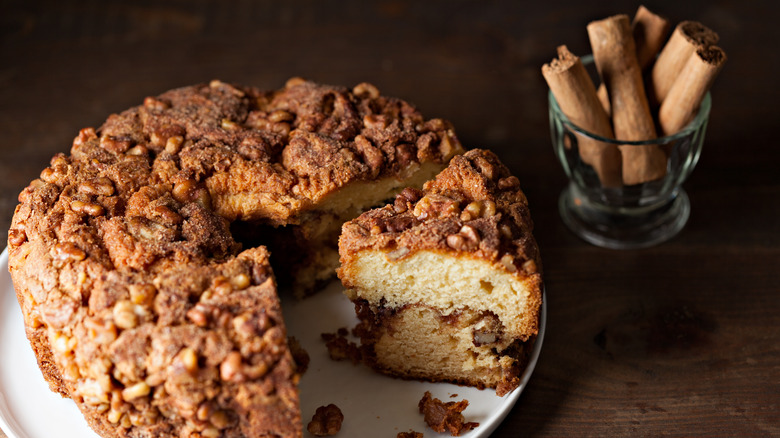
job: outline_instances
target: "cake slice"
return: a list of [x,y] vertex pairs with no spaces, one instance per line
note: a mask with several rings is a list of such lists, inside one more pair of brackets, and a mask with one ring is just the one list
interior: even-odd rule
[[518,181],[491,151],[473,150],[453,159],[447,168],[420,190],[406,189],[397,196],[393,204],[366,212],[343,226],[339,244],[341,266],[338,273],[361,321],[356,331],[361,340],[364,360],[378,371],[396,376],[495,388],[500,396],[518,387],[530,345],[538,331],[542,292],[541,264],[526,200]]

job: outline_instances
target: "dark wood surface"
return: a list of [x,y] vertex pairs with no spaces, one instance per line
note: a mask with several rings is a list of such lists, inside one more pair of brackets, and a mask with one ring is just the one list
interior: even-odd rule
[[139,1],[120,3],[93,1],[83,3],[0,1],[0,12],[0,229],[7,231],[19,191],[45,167],[53,153],[67,151],[79,128],[99,125],[111,112],[118,112],[166,89],[216,78],[274,89],[295,74],[326,83],[350,85],[369,80],[384,93],[411,100],[427,115],[451,119],[465,146],[492,148],[519,177],[530,202],[544,262],[549,311],[548,329],[538,367],[522,396],[494,436],[618,436],[625,435],[780,436],[780,149],[777,138],[779,88],[777,7],[773,2],[705,1],[646,2],[648,6],[675,21],[698,20],[718,31],[729,59],[712,92],[713,107],[701,161],[685,186],[693,205],[690,222],[677,238],[654,248],[621,252],[597,248],[582,242],[566,229],[557,214],[557,196],[567,181],[549,142],[545,85],[539,69],[564,42],[575,54],[588,52],[586,22],[620,12],[633,14],[639,2],[390,1],[376,2]]

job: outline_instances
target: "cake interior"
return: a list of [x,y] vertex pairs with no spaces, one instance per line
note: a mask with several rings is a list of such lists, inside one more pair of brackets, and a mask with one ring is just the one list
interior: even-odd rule
[[274,271],[281,285],[291,285],[297,297],[301,297],[316,290],[317,286],[332,279],[336,268],[339,266],[338,237],[343,223],[353,219],[365,211],[383,203],[397,195],[404,187],[420,187],[427,181],[433,178],[446,164],[428,162],[412,165],[401,178],[387,177],[372,181],[360,181],[354,182],[329,195],[319,204],[320,208],[302,213],[298,225],[290,225],[282,227],[273,227],[268,225],[234,222],[232,230],[235,237],[247,247],[251,247],[263,244],[268,246],[273,256]]
[[467,308],[476,311],[492,312],[502,323],[505,335],[526,340],[529,333],[536,330],[537,314],[521,314],[521,309],[536,308],[535,284],[531,278],[524,280],[519,276],[506,271],[487,261],[463,255],[458,257],[440,252],[423,250],[393,261],[393,253],[377,250],[364,250],[354,257],[347,270],[350,276],[347,294],[350,299],[362,298],[375,306],[383,302],[386,307],[397,308],[412,304],[422,304],[437,309],[445,316],[462,311]]
[[358,334],[371,363],[377,370],[404,377],[419,378],[498,388],[500,393],[512,389],[525,362],[526,342],[535,331],[538,318],[536,313],[523,314],[522,309],[537,309],[535,285],[484,260],[468,257],[423,250],[394,261],[390,251],[364,250],[355,255],[344,269],[349,277],[347,295],[356,305],[361,324]]

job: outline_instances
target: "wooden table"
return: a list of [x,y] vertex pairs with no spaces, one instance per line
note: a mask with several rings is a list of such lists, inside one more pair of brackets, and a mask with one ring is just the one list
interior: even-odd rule
[[45,167],[53,153],[67,151],[79,128],[99,125],[108,114],[122,110],[166,89],[216,78],[274,89],[295,74],[326,83],[350,85],[369,80],[384,93],[411,100],[427,115],[451,119],[464,145],[494,149],[519,177],[530,202],[544,262],[549,309],[548,331],[537,370],[520,400],[494,436],[559,436],[672,435],[779,436],[780,432],[780,153],[776,132],[780,103],[777,5],[731,1],[654,2],[648,6],[674,20],[697,19],[718,31],[729,60],[713,91],[713,109],[701,161],[685,186],[692,203],[691,221],[677,238],[654,248],[619,252],[589,246],[567,230],[557,214],[557,197],[567,180],[552,151],[548,129],[546,91],[539,69],[564,42],[575,53],[588,53],[586,22],[620,12],[633,14],[636,4],[626,9],[577,1],[555,2],[428,2],[319,2],[189,1],[107,3],[95,0],[75,6],[54,1],[1,3],[0,22],[0,230],[8,229],[19,191]]

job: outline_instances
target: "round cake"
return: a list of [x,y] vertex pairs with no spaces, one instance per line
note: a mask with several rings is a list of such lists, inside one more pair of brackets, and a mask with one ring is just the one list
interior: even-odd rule
[[302,295],[333,276],[338,263],[337,240],[342,223],[393,196],[406,186],[420,186],[446,166],[451,157],[463,152],[448,122],[425,118],[409,103],[380,95],[374,86],[364,83],[350,89],[316,84],[295,78],[279,90],[265,91],[218,82],[183,88],[145,99],[142,105],[109,117],[100,129],[85,128],[76,136],[69,156],[60,153],[20,195],[8,237],[9,267],[23,315],[27,334],[43,374],[52,389],[74,400],[93,429],[104,437],[189,437],[300,436],[302,431],[296,384],[300,375],[282,318],[276,284],[276,276]]

